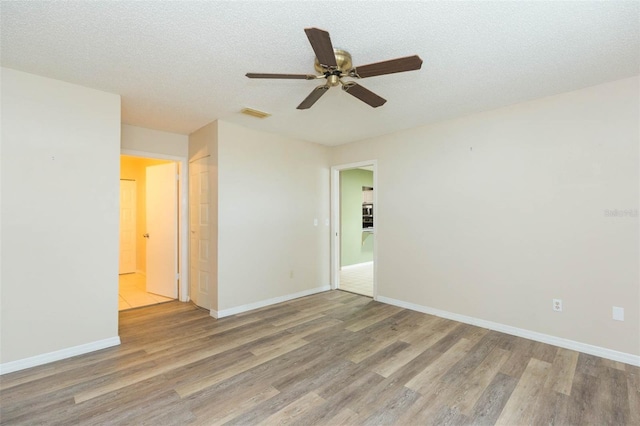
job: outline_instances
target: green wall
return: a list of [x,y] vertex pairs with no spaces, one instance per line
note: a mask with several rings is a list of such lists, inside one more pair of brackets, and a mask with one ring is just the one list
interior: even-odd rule
[[368,262],[373,260],[373,235],[369,234],[362,244],[362,186],[373,187],[373,172],[367,170],[353,169],[351,170],[340,171],[341,198],[341,266],[344,266],[361,263]]

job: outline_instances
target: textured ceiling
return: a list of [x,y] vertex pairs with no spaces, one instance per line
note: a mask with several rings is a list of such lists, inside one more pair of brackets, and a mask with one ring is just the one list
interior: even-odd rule
[[[325,1],[291,2],[191,2],[121,2],[101,1],[71,2],[1,1],[1,61],[4,66],[122,95],[122,122],[186,135],[213,120],[221,119],[254,128],[329,145],[335,145],[622,78],[640,73],[640,2],[329,2]],[[355,66],[418,53],[424,61],[422,70],[363,79],[360,83],[389,101],[376,110],[334,87],[309,110],[301,111],[295,108],[319,82],[300,80],[251,80],[243,76],[247,72],[286,73],[313,73],[314,54],[302,29],[313,26],[329,31],[334,45],[351,52]],[[238,113],[245,106],[269,112],[273,115],[263,121]]]

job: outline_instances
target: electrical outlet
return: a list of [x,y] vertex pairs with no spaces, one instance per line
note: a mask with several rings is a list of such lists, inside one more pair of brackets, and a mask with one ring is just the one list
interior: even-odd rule
[[553,299],[553,310],[557,312],[562,312],[563,309],[562,304],[562,300],[560,299]]

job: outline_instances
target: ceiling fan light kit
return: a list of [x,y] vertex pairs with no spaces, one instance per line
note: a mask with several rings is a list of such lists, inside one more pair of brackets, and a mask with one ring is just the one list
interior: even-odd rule
[[246,77],[251,78],[282,79],[300,79],[309,80],[326,79],[325,83],[317,87],[298,105],[297,109],[309,109],[329,88],[341,85],[342,90],[374,108],[382,106],[386,100],[352,80],[343,81],[345,77],[357,79],[421,69],[422,59],[416,55],[379,62],[357,67],[353,67],[351,54],[345,50],[334,48],[328,32],[317,28],[306,28],[305,32],[316,56],[314,63],[314,69],[320,74],[281,74],[259,73],[247,73]]

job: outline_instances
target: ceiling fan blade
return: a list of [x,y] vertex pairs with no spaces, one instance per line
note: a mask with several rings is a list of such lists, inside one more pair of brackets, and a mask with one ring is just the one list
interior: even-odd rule
[[308,109],[315,104],[316,101],[323,95],[324,95],[329,88],[329,86],[323,85],[315,88],[300,105],[298,105],[297,109]]
[[337,64],[332,43],[328,32],[317,28],[305,28],[305,32],[320,64],[329,67],[337,67]]
[[352,71],[353,76],[360,78],[363,78],[375,76],[402,72],[416,70],[420,69],[423,62],[421,58],[417,55],[405,57],[379,62],[356,67]]
[[246,77],[250,78],[263,79],[298,79],[313,80],[317,78],[317,76],[308,74],[282,74],[260,73],[246,73]]
[[343,85],[343,90],[371,106],[375,108],[383,105],[387,101],[381,97],[360,85],[354,82],[348,82]]

